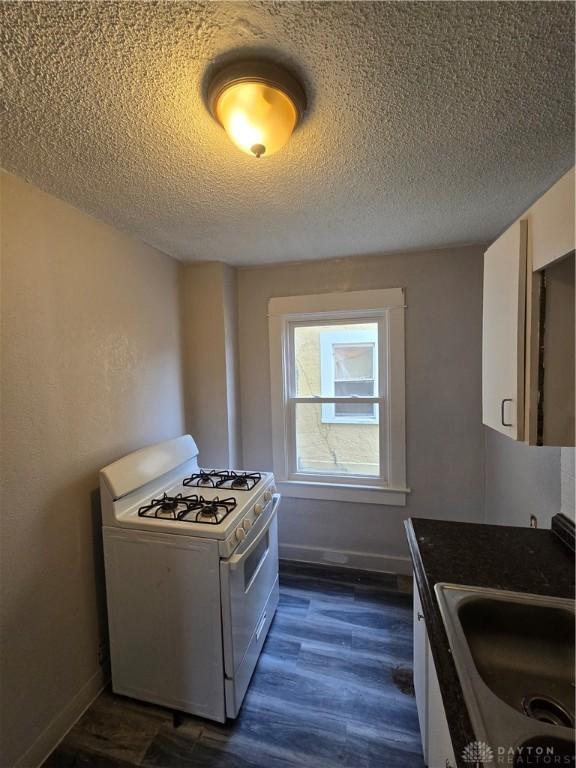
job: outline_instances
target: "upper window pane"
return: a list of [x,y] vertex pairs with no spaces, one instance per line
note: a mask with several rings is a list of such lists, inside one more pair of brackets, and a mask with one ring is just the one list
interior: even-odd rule
[[[294,348],[295,396],[306,397],[318,396],[329,397],[340,394],[335,391],[336,382],[357,381],[375,381],[377,369],[378,324],[374,322],[342,323],[335,322],[315,325],[294,325]],[[377,395],[377,390],[373,389],[369,395]],[[362,392],[353,390],[352,394],[365,394]]]

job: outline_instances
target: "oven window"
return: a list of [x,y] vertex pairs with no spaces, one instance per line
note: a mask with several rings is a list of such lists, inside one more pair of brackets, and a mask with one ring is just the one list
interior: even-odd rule
[[265,558],[267,554],[269,546],[269,532],[267,532],[258,545],[245,561],[244,570],[244,591],[247,592],[251,585],[251,584],[259,569],[260,565]]

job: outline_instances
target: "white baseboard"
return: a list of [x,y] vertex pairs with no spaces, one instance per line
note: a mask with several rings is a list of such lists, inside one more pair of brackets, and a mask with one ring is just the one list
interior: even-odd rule
[[393,556],[342,550],[331,550],[313,547],[287,544],[279,544],[279,557],[283,559],[327,565],[334,565],[362,570],[409,575],[413,572],[410,557]]
[[105,668],[101,668],[95,673],[64,708],[49,724],[22,756],[14,763],[14,768],[36,768],[41,765],[93,702],[108,682],[109,674]]

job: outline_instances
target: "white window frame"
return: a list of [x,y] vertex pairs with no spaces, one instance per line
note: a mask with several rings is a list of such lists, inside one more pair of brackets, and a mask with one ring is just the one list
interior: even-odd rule
[[[288,497],[335,500],[404,506],[409,489],[406,484],[405,435],[405,370],[404,325],[405,300],[403,288],[272,298],[269,302],[270,365],[274,472],[279,490]],[[306,325],[327,322],[378,322],[378,390],[373,397],[338,398],[345,402],[373,402],[379,406],[381,472],[379,478],[362,476],[322,475],[296,471],[295,408],[297,403],[322,404],[333,401],[334,397],[297,397],[295,390],[295,373],[293,369],[293,329],[295,322]]]
[[[333,348],[337,345],[342,346],[351,345],[374,344],[373,353],[374,391],[378,393],[378,359],[376,354],[377,340],[370,331],[363,330],[359,331],[340,331],[335,330],[329,332],[323,331],[320,335],[321,385],[321,396],[326,397],[334,397],[336,381],[335,377]],[[335,414],[335,403],[323,403],[321,407],[323,423],[348,424],[377,424],[379,419],[375,416],[360,415],[356,416],[351,414],[341,415]]]

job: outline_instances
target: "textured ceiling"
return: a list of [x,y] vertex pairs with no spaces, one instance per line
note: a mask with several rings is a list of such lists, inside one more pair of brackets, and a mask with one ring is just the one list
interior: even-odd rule
[[[4,97],[2,165],[42,188],[183,260],[220,260],[241,264],[327,257],[485,241],[493,238],[574,162],[574,4],[551,2],[282,2],[250,3],[206,2],[2,2],[2,65]],[[308,92],[309,109],[304,121],[283,151],[259,162],[237,151],[206,111],[202,100],[206,74],[230,52],[267,53],[298,70]]]

